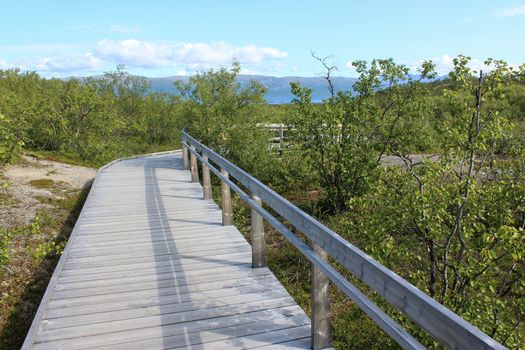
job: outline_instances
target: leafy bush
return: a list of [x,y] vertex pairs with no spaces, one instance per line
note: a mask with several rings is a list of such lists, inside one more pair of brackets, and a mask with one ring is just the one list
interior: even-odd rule
[[[118,66],[116,71],[106,73],[103,78],[71,79],[66,81],[57,79],[44,79],[33,72],[21,73],[17,70],[0,71],[0,161],[4,162],[24,146],[30,149],[51,152],[71,158],[98,164],[102,164],[120,156],[130,155],[136,150],[155,151],[161,149],[173,149],[180,136],[181,122],[180,102],[179,98],[147,91],[148,87],[144,78],[131,76],[125,71],[123,66]],[[133,141],[132,148],[128,139]]]
[[191,77],[187,84],[178,83],[178,87],[184,99],[183,119],[185,120],[189,133],[204,143],[244,169],[265,181],[272,179],[271,173],[279,168],[273,165],[276,160],[275,154],[269,151],[269,133],[259,124],[264,122],[263,118],[263,108],[266,104],[263,97],[266,89],[261,85],[253,81],[243,90],[235,80],[240,71],[240,64],[234,60],[231,70],[224,68],[217,71],[211,69]]
[[[499,103],[506,88],[515,78],[504,62],[488,60],[494,69],[483,75],[467,68],[468,58],[461,56],[455,60],[455,68],[451,75],[455,88],[442,90],[446,104],[440,108],[441,117],[435,126],[438,135],[436,157],[417,163],[404,150],[402,141],[389,143],[389,151],[403,160],[399,165],[377,168],[377,177],[370,190],[347,201],[349,210],[332,222],[341,234],[362,247],[372,255],[458,314],[507,346],[517,348],[524,342],[525,290],[523,255],[525,248],[525,179],[523,170],[524,154],[521,140],[512,140],[513,133],[503,104]],[[497,145],[503,140],[511,140],[513,158],[505,159],[498,158]],[[409,133],[418,133],[417,126],[405,129]],[[431,338],[421,337],[425,344],[432,345]],[[480,74],[474,79],[471,74]]]
[[11,118],[0,113],[0,166],[4,165],[9,162],[16,158],[20,152],[24,144],[24,126],[16,122]]
[[[292,91],[296,98],[293,102],[297,107],[290,122],[292,141],[301,146],[305,156],[317,173],[321,186],[325,192],[327,204],[332,213],[347,209],[347,202],[353,197],[359,196],[369,191],[382,156],[386,154],[405,154],[421,146],[422,140],[427,140],[422,115],[428,113],[428,103],[424,97],[426,92],[420,80],[434,76],[433,67],[430,63],[423,64],[419,80],[414,80],[410,74],[408,67],[395,64],[392,60],[374,60],[369,68],[363,60],[354,63],[360,76],[354,87],[354,92],[332,92],[332,96],[319,105],[312,104],[310,90],[295,83],[291,83]],[[331,88],[330,70],[327,71],[327,80]],[[414,133],[415,127],[419,130]]]

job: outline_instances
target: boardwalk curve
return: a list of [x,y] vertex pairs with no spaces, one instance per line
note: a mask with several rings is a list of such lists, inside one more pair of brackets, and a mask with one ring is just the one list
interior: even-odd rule
[[190,171],[183,170],[181,152],[170,152],[155,155],[125,159],[111,163],[99,171],[84,207],[52,278],[22,349],[172,349],[179,348],[202,349],[310,349],[310,320],[267,268],[252,268],[252,248],[234,226],[222,226],[222,210],[211,200],[202,200],[202,185],[191,181]]

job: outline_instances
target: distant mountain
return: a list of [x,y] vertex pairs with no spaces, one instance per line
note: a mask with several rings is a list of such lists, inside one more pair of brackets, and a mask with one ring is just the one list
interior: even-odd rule
[[[242,87],[247,86],[250,80],[254,80],[262,84],[268,89],[265,97],[268,103],[273,104],[290,103],[293,98],[291,93],[290,82],[298,82],[303,86],[312,89],[312,98],[313,102],[320,102],[325,98],[329,97],[328,85],[325,79],[321,77],[276,77],[256,75],[239,75],[237,79]],[[186,76],[171,76],[173,77],[151,78],[147,78],[151,85],[152,91],[174,94],[179,93],[175,87],[174,82],[178,80],[186,82],[190,79]],[[351,90],[353,85],[358,79],[343,77],[333,77],[332,81],[336,90]]]
[[[247,86],[251,80],[255,80],[267,88],[267,92],[265,96],[266,101],[271,104],[283,104],[290,103],[294,97],[291,92],[290,82],[298,82],[303,86],[312,89],[312,101],[317,103],[329,97],[328,83],[324,77],[277,77],[257,75],[238,75],[237,80],[242,87]],[[189,76],[170,76],[172,77],[145,78],[150,84],[152,91],[178,95],[178,91],[174,83],[177,81],[188,82]],[[351,91],[354,84],[357,80],[356,78],[340,77],[332,77],[332,83],[337,91]],[[423,80],[423,82],[439,81],[448,77],[442,76],[431,80]],[[412,75],[411,78],[418,79],[418,75]],[[101,76],[94,76],[96,78]],[[72,78],[65,78],[66,80]]]

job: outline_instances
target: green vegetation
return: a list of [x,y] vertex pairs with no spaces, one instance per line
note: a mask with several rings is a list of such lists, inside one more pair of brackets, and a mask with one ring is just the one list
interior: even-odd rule
[[210,70],[192,77],[187,84],[179,84],[179,88],[185,100],[183,111],[184,124],[191,134],[235,163],[265,180],[271,179],[270,173],[274,168],[271,163],[272,155],[268,153],[268,143],[269,135],[264,128],[258,127],[257,124],[265,121],[263,108],[267,106],[264,98],[265,88],[261,85],[252,81],[248,87],[241,90],[236,78],[240,71],[240,65],[235,61],[230,71],[224,68],[217,71]]
[[0,132],[0,161],[4,164],[17,157],[23,145],[27,149],[54,154],[66,159],[100,165],[120,156],[151,152],[158,150],[172,149],[174,144],[179,140],[181,126],[180,109],[182,105],[177,97],[158,93],[146,93],[148,86],[143,78],[129,76],[120,65],[115,72],[109,72],[99,79],[72,80],[44,79],[33,73],[21,73],[15,70],[0,71]]
[[[22,150],[31,150],[37,154],[92,164],[101,164],[119,156],[178,148],[181,127],[186,126],[190,133],[226,157],[262,180],[381,262],[509,348],[518,349],[525,343],[525,117],[525,65],[516,71],[502,61],[489,59],[490,71],[481,73],[468,68],[469,57],[459,56],[454,61],[455,68],[446,80],[427,82],[435,76],[432,62],[423,63],[417,78],[410,74],[408,68],[389,59],[354,63],[359,76],[353,91],[335,92],[321,104],[311,103],[311,91],[297,84],[290,86],[296,97],[291,105],[269,106],[263,100],[265,88],[255,82],[241,90],[235,79],[240,70],[238,63],[227,69],[205,71],[178,85],[182,98],[150,92],[144,80],[127,74],[121,67],[99,79],[75,80],[46,80],[33,73],[0,72],[0,160],[4,164],[15,159]],[[397,348],[349,299],[332,290],[334,345],[338,348],[374,349]],[[278,234],[268,227],[268,260],[271,268],[305,310],[309,311],[309,263]],[[281,157],[268,146],[269,135],[261,125],[270,122],[286,123],[289,127],[287,145]],[[427,346],[440,347],[365,286],[364,291]],[[235,207],[235,220],[241,230],[247,233],[249,209],[237,200]],[[3,232],[0,249],[4,253],[18,230]],[[56,248],[45,244],[40,248],[27,248],[28,255],[39,256]],[[327,71],[326,78],[330,88],[333,68],[326,60],[320,59]],[[9,262],[10,254],[1,253],[2,265]],[[363,288],[356,278],[349,276],[350,281]]]
[[[411,78],[407,67],[397,65],[390,60],[374,60],[369,69],[364,61],[354,63],[360,76],[359,80],[354,86],[355,93],[343,92],[336,93],[331,89],[332,96],[319,106],[311,103],[311,91],[292,83],[292,92],[298,97],[293,101],[298,107],[290,120],[293,142],[300,146],[304,156],[318,172],[320,184],[326,194],[327,205],[332,212],[342,211],[348,208],[349,200],[370,191],[376,171],[380,164],[381,157],[386,154],[394,154],[391,145],[397,146],[396,152],[408,152],[410,147],[422,147],[418,143],[426,139],[419,132],[414,135],[410,131],[421,130],[422,117],[428,108],[428,103],[422,98],[426,91],[420,80],[434,77],[431,64],[426,63],[422,68],[419,81],[415,81]],[[389,87],[384,91],[376,93],[383,85]],[[330,70],[328,70],[327,79],[330,85]]]
[[[53,208],[39,210],[30,224],[14,227],[0,227],[0,280],[2,293],[0,295],[0,349],[19,349],[23,341],[42,298],[52,274],[89,191],[89,187],[83,190],[68,192]],[[5,202],[1,204],[9,204]]]
[[54,183],[54,181],[50,179],[35,179],[37,180],[32,180],[30,181],[30,185],[37,188],[49,188],[53,187]]

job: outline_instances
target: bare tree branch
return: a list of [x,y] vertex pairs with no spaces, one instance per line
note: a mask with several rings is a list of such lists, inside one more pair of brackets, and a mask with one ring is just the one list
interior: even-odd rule
[[332,72],[337,71],[338,69],[336,65],[328,62],[332,59],[332,56],[327,56],[323,58],[317,56],[315,52],[313,51],[312,50],[311,54],[313,58],[314,58],[322,64],[325,70],[324,75],[324,77],[328,83],[329,87],[328,88],[330,92],[332,98],[335,97],[335,89],[332,80],[331,76]]

